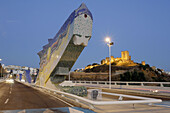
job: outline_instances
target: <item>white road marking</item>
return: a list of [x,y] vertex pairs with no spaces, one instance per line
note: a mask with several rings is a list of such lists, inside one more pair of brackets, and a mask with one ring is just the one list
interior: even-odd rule
[[[70,106],[71,107],[75,107],[73,105],[57,97],[49,94],[50,93],[44,92],[43,91],[43,90],[38,89],[40,88],[35,88],[26,84],[22,83],[23,84],[28,86],[32,88],[42,92],[53,97],[57,99]],[[21,83],[21,82],[20,81],[20,83]]]
[[10,95],[12,91],[12,86],[10,89],[10,93],[9,91]]
[[9,100],[9,97],[5,102],[4,104],[7,104]]

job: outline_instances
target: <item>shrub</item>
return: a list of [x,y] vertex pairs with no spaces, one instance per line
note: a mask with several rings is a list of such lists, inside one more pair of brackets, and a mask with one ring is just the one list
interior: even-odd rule
[[74,94],[78,96],[83,96],[81,97],[87,96],[87,88],[83,86],[74,86],[72,87],[63,87],[63,91],[69,93]]

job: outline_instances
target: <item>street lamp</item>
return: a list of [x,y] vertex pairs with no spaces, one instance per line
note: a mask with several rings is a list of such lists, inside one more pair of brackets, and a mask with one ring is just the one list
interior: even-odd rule
[[106,37],[105,40],[109,48],[109,89],[111,89],[111,46],[115,43],[111,42],[111,41],[110,37]]
[[70,80],[70,70],[69,72],[69,82]]

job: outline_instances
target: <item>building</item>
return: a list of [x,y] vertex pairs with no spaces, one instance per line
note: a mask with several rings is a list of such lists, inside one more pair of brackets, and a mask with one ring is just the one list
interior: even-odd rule
[[73,71],[75,72],[84,72],[84,71],[83,67],[82,69],[77,69]]
[[[138,64],[139,63],[135,63],[132,59],[131,61],[131,56],[130,56],[128,51],[121,51],[121,57],[119,58],[114,58],[114,56],[111,56],[111,63],[113,64],[114,62],[114,65],[119,66],[137,66]],[[94,63],[94,64],[86,66],[84,70],[81,71],[83,71],[89,69],[93,69],[91,68],[96,67],[102,65],[109,65],[110,61],[109,57],[105,57],[107,58],[101,60],[101,64]],[[141,64],[144,65],[145,65],[145,61],[142,61]],[[76,70],[77,72],[80,70]]]
[[39,69],[30,67],[23,66],[9,65],[8,66],[4,66],[5,70],[9,73],[12,74],[16,74],[16,75],[20,74],[24,74],[25,70],[30,70],[30,74],[33,75],[37,75],[37,70]]
[[[131,60],[131,56],[130,56],[128,51],[122,51],[121,54],[121,58],[114,58],[114,56],[111,56],[111,63],[115,63],[115,65],[120,66],[135,66],[138,64],[133,62],[135,61]],[[107,64],[108,66],[109,62],[109,57],[106,57],[106,59],[104,59],[101,61],[101,65]]]
[[127,51],[122,51],[121,54],[121,59],[123,62],[130,61],[131,60],[131,56],[129,56],[129,52]]
[[170,75],[170,72],[164,72],[169,75]]
[[141,64],[144,65],[146,64],[145,61],[142,61]]

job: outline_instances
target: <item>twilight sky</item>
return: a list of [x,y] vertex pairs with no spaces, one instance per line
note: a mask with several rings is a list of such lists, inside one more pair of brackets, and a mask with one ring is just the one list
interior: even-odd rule
[[139,62],[144,61],[151,66],[155,66],[159,68],[165,69],[165,71],[170,71],[170,4],[170,0],[14,0],[0,0],[0,57],[2,60],[1,62],[6,65],[16,65],[32,67],[39,68],[39,58],[37,54],[41,49],[42,51],[42,46],[48,43],[48,38],[53,38],[58,31],[72,12],[79,7],[82,2],[84,2],[92,13],[93,17],[93,26],[92,37],[87,47],[83,51],[78,59],[72,69],[73,70],[77,68],[82,68],[89,64],[96,63],[100,63],[101,60],[108,56],[108,47],[104,41],[104,37],[110,36],[115,43],[112,47],[112,55],[115,57],[121,57],[121,51],[128,50],[132,58],[135,62]]

